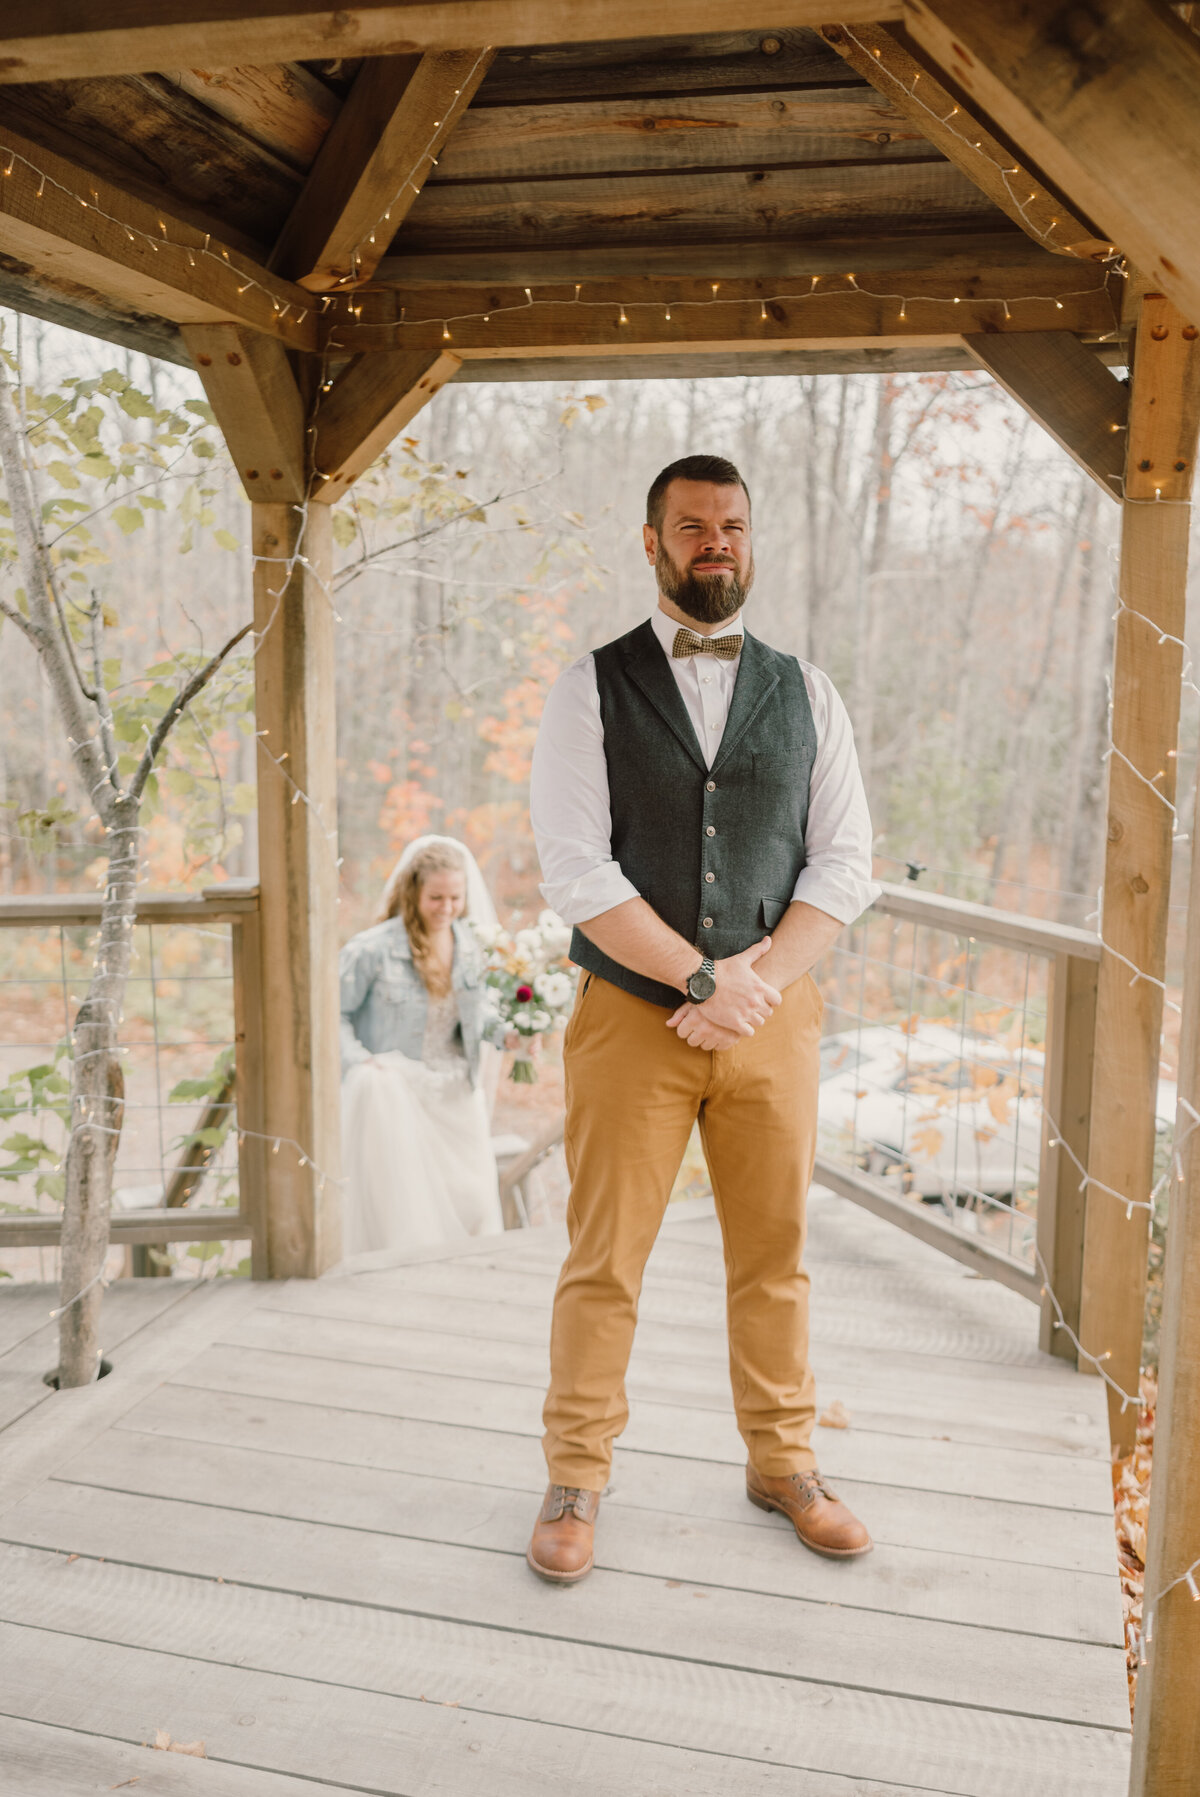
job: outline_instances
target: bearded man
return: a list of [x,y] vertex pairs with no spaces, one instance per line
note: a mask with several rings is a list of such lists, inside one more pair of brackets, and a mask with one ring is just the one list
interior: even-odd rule
[[847,713],[826,675],[745,632],[741,616],[754,579],[750,497],[738,470],[724,458],[693,455],[668,465],[649,488],[643,546],[658,583],[658,606],[646,622],[566,669],[548,696],[533,759],[531,810],[548,904],[575,928],[570,955],[583,971],[564,1043],[570,1247],[555,1292],[544,1443],[550,1483],[527,1553],[533,1571],[557,1584],[579,1580],[592,1568],[594,1526],[615,1440],[628,1420],[624,1385],[643,1273],[694,1123],[698,1122],[724,1242],[731,1380],[737,1423],[747,1448],[746,1491],[752,1503],[788,1515],[801,1541],[821,1554],[848,1559],[870,1550],[868,1531],[821,1479],[811,1442],[816,1398],[808,1357],[809,1280],[803,1264],[806,1195],[814,1161],[822,1002],[810,968],[873,897],[870,822]]

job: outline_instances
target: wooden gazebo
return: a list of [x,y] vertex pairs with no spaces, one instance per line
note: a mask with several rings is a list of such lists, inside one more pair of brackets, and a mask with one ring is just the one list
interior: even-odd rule
[[[265,1131],[306,1151],[259,1158],[267,1268],[273,1277],[317,1275],[337,1260],[336,850],[330,507],[447,381],[985,368],[1123,508],[1106,862],[1099,958],[1064,960],[1055,1016],[1084,1049],[1063,1068],[1059,1124],[1090,1185],[1068,1164],[1043,1193],[1039,1232],[1066,1333],[1046,1308],[1044,1346],[1103,1357],[1119,1387],[1137,1390],[1146,1260],[1145,1201],[1151,1182],[1174,810],[1190,496],[1200,408],[1200,46],[1186,7],[1155,0],[855,0],[835,23],[811,0],[749,0],[736,17],[710,0],[643,10],[619,0],[351,0],[335,10],[315,0],[49,0],[8,16],[0,63],[0,303],[198,369],[253,508],[261,891],[261,1103]],[[1172,1207],[1148,1592],[1166,1589],[1200,1554],[1200,1230],[1194,1213],[1200,1166],[1185,1113]],[[1194,1777],[1200,1620],[1183,1585],[1164,1601],[1141,1686],[1133,1789],[1182,1793]],[[1200,897],[1193,898],[1180,1093],[1197,1103]],[[1113,1443],[1129,1448],[1134,1417],[1112,1402]]]

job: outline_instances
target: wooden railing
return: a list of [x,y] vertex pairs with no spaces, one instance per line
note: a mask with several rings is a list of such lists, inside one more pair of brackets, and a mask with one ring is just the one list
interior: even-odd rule
[[1074,1352],[1068,1337],[1054,1327],[1056,1313],[1042,1286],[1048,1282],[1071,1329],[1077,1329],[1087,1201],[1077,1164],[1087,1166],[1100,940],[1089,932],[921,891],[910,885],[885,885],[873,912],[974,942],[1015,950],[1048,962],[1049,988],[1042,1094],[1042,1131],[1037,1198],[1036,1243],[1045,1270],[959,1228],[927,1206],[904,1199],[888,1182],[823,1152],[817,1156],[817,1180],[966,1265],[1041,1305],[1040,1346],[1070,1359]]
[[[964,902],[904,885],[887,885],[873,911],[901,922],[1041,958],[1049,966],[1049,997],[1042,1096],[1043,1120],[1036,1222],[1036,1245],[1067,1323],[1077,1326],[1087,1202],[1076,1164],[1087,1165],[1099,939],[1084,931]],[[255,1275],[267,1273],[263,1205],[268,1144],[263,1131],[261,961],[258,891],[254,885],[232,881],[194,896],[146,895],[138,906],[139,924],[227,925],[231,934],[240,1200],[236,1209],[187,1203],[196,1178],[185,1168],[163,1186],[182,1195],[185,1203],[112,1214],[112,1241],[125,1244],[248,1239]],[[1053,1328],[1054,1312],[1040,1293],[1045,1278],[1039,1268],[945,1219],[930,1206],[907,1200],[891,1183],[831,1154],[820,1153],[815,1174],[822,1183],[966,1265],[1036,1302],[1042,1301],[1042,1346],[1069,1355],[1071,1343]],[[99,922],[99,896],[51,896],[0,900],[0,929],[88,925]],[[60,1221],[48,1215],[0,1217],[0,1246],[52,1246],[59,1240]],[[540,1140],[520,1163],[506,1170],[510,1187],[547,1148]],[[1051,1121],[1065,1147],[1050,1148]]]
[[[235,1062],[235,1100],[239,1139],[237,1208],[186,1204],[186,1199],[196,1183],[196,1170],[179,1169],[175,1179],[164,1179],[164,1196],[181,1198],[184,1202],[111,1214],[111,1242],[124,1245],[221,1240],[250,1242],[253,1275],[266,1276],[265,1239],[262,1215],[266,1142],[263,1138],[261,962],[258,888],[253,883],[230,881],[196,895],[146,894],[138,903],[138,924],[228,926],[231,934]],[[0,929],[65,928],[100,923],[100,895],[53,895],[0,899]],[[57,1246],[62,1229],[58,1216],[47,1216],[0,1216],[0,1248]]]

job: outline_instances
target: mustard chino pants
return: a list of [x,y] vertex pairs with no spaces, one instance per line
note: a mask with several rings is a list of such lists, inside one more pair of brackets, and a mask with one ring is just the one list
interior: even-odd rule
[[814,1467],[815,1388],[808,1360],[809,1278],[803,1266],[806,1197],[815,1155],[821,997],[810,975],[790,985],[768,1023],[727,1051],[707,1052],[690,1046],[664,1024],[670,1013],[585,972],[564,1040],[567,1115],[564,1143],[571,1184],[568,1212],[569,1250],[557,1284],[551,1335],[551,1379],[544,1410],[544,1445],[551,1483],[602,1491],[609,1477],[613,1441],[629,1420],[623,1381],[633,1340],[644,1266],[658,1232],[693,1124],[698,1122],[724,1242],[731,1381],[737,1422],[753,1465],[765,1476],[784,1476]]

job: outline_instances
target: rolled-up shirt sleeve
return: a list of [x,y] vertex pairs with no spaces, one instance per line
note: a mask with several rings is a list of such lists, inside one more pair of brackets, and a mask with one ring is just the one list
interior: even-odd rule
[[804,673],[812,710],[818,746],[810,781],[809,808],[805,837],[806,863],[791,895],[844,923],[850,923],[878,897],[881,889],[872,876],[872,828],[849,716],[842,700],[826,674],[804,663]]
[[540,890],[548,906],[570,925],[580,924],[640,895],[626,877],[611,853],[611,808],[598,693],[593,658],[588,654],[563,671],[547,697],[533,753],[530,789],[531,821],[543,876]]

